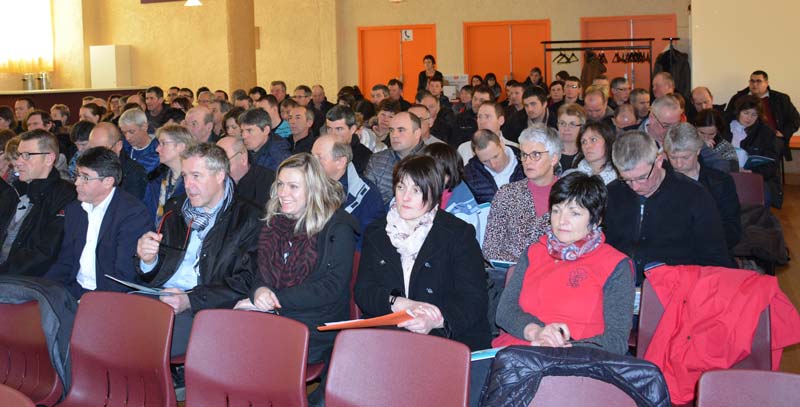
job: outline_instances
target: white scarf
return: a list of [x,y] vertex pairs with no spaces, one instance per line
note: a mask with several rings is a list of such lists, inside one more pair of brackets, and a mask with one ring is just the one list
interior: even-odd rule
[[409,226],[406,221],[401,218],[397,209],[396,203],[392,203],[387,215],[387,221],[386,232],[392,244],[400,255],[403,272],[404,286],[406,296],[408,296],[411,272],[420,249],[433,225],[433,221],[437,210],[437,205],[427,213],[422,216],[413,231]]

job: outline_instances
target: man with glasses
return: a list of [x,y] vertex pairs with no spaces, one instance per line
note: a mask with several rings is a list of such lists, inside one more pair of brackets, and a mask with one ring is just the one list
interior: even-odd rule
[[236,194],[240,197],[250,201],[263,210],[265,207],[270,195],[270,189],[275,179],[275,175],[274,171],[258,165],[254,165],[250,163],[246,148],[242,140],[236,137],[228,136],[219,140],[216,144],[224,150],[230,163],[230,175],[236,185]]
[[659,150],[662,148],[663,142],[667,132],[670,128],[680,123],[683,112],[678,101],[674,96],[667,95],[656,99],[652,104],[649,115],[640,125],[639,130],[644,132],[651,136],[657,143]]
[[77,300],[86,292],[95,290],[125,292],[130,289],[104,276],[107,274],[126,281],[138,280],[132,257],[135,253],[138,237],[150,230],[153,225],[149,222],[146,208],[140,200],[119,188],[122,177],[121,163],[116,153],[103,147],[95,147],[87,150],[78,158],[75,184],[78,199],[67,205],[64,211],[64,238],[57,261],[51,266],[45,277],[62,284]]
[[120,116],[119,123],[119,127],[124,137],[123,142],[123,149],[130,158],[143,166],[148,173],[157,168],[160,163],[158,154],[156,150],[158,146],[158,141],[148,133],[148,121],[144,112],[140,109],[132,108],[127,110]]
[[427,91],[423,90],[417,93],[416,98],[416,102],[426,107],[431,118],[429,123],[430,127],[429,133],[434,137],[439,140],[446,142],[450,139],[453,131],[453,126],[455,125],[456,115],[452,109],[441,109],[440,100]]
[[431,124],[432,118],[427,106],[420,104],[415,104],[410,107],[408,111],[416,116],[420,121],[421,138],[423,143],[426,145],[434,143],[443,143],[443,141],[431,134]]
[[312,102],[312,89],[306,85],[298,85],[294,90],[294,94],[293,98],[300,106],[304,106],[310,109],[314,114],[314,120],[312,130],[315,135],[318,135],[321,127],[325,125],[325,114],[327,111],[324,112],[315,108]]
[[248,270],[251,259],[249,253],[257,239],[260,223],[261,210],[235,195],[233,181],[230,177],[230,165],[225,150],[215,145],[206,143],[190,147],[181,154],[182,168],[186,194],[173,197],[168,201],[164,216],[156,231],[147,232],[139,238],[136,249],[138,270],[145,275],[151,287],[164,288],[165,295],[159,297],[161,301],[171,306],[176,315],[171,352],[173,356],[185,354],[193,317],[200,310],[212,308],[232,308],[241,296],[227,286],[226,280],[241,272]]
[[631,85],[625,77],[615,77],[610,84],[611,97],[608,102],[608,106],[615,111],[617,106],[628,103],[630,98],[631,90]]
[[582,88],[580,78],[574,76],[570,76],[565,82],[564,89],[564,99],[561,103],[577,103],[582,105],[583,101],[580,98],[582,94]]
[[791,151],[788,147],[791,137],[800,127],[800,114],[787,94],[775,90],[770,87],[768,74],[761,70],[756,70],[751,74],[748,87],[738,92],[730,99],[725,112],[726,123],[730,123],[734,118],[735,107],[738,99],[749,94],[761,98],[763,105],[767,124],[777,132],[777,136],[784,140],[784,156],[787,160],[791,160]]
[[120,132],[117,127],[110,123],[106,122],[100,122],[91,130],[88,140],[88,148],[103,147],[114,152],[119,158],[122,171],[121,183],[119,183],[120,189],[125,191],[140,200],[143,200],[147,183],[147,173],[144,168],[138,163],[130,159],[127,155],[122,153],[122,137]]
[[76,198],[75,188],[68,182],[61,179],[58,172],[54,167],[59,154],[58,142],[53,134],[41,129],[26,132],[20,135],[20,140],[14,165],[19,175],[13,186],[17,193],[10,205],[16,210],[3,211],[0,216],[0,275],[6,273],[33,276],[41,276],[45,274],[56,259],[61,246],[64,228],[64,207]]
[[672,265],[686,264],[736,267],[728,251],[719,213],[712,197],[702,185],[681,174],[677,173],[669,166],[663,167],[664,158],[652,137],[641,131],[629,131],[615,141],[612,151],[612,161],[621,177],[608,185],[608,208],[604,220],[604,229],[607,242],[630,257],[634,261],[637,272],[637,286],[642,284],[645,267],[650,262],[662,262]]

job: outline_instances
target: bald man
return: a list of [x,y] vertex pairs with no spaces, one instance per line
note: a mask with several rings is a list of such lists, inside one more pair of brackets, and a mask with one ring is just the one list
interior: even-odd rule
[[143,199],[147,183],[147,173],[143,166],[129,158],[126,154],[122,154],[122,136],[117,127],[111,123],[107,122],[100,122],[94,127],[89,136],[89,147],[104,147],[111,150],[120,157],[120,161],[122,168],[122,180],[119,187],[140,200]]
[[[352,149],[349,143],[338,141],[334,135],[324,135],[317,138],[312,147],[311,152],[319,161],[327,176],[332,180],[340,182],[346,194],[346,198],[341,205],[343,209],[354,216],[358,221],[362,232],[376,219],[385,215],[384,206],[380,192],[375,184],[359,176],[358,172],[352,162]],[[361,248],[361,234],[357,241],[357,248]]]
[[246,148],[241,138],[227,136],[219,140],[216,144],[224,150],[230,162],[230,175],[236,185],[235,191],[237,196],[250,201],[256,205],[263,211],[270,196],[270,190],[275,178],[275,173],[271,170],[259,165],[254,165],[250,163]]

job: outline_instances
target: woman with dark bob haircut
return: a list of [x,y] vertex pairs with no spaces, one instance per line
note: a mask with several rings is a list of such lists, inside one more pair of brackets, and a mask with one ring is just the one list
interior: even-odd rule
[[550,229],[522,255],[500,299],[496,321],[506,332],[493,341],[492,346],[523,345],[558,347],[586,346],[599,348],[612,353],[623,354],[629,349],[627,343],[632,323],[634,292],[634,268],[629,258],[606,243],[604,235],[599,227],[606,207],[607,191],[602,179],[576,171],[560,179],[554,184],[549,195]]
[[420,151],[420,155],[425,155],[434,158],[438,166],[444,182],[444,187],[439,208],[472,225],[476,230],[476,237],[479,243],[482,244],[488,213],[488,203],[485,212],[481,210],[472,192],[463,180],[464,178],[463,161],[461,157],[453,147],[445,143],[433,143],[426,146]]
[[366,229],[354,295],[357,303],[368,318],[405,310],[411,311],[415,318],[397,325],[412,332],[440,336],[464,343],[473,350],[484,349],[490,345],[490,334],[487,315],[488,301],[482,255],[472,226],[439,208],[445,182],[434,159],[427,156],[404,157],[396,166],[393,175],[394,200],[385,219],[378,219]]
[[[765,119],[762,99],[752,95],[745,95],[737,100],[734,111],[735,119],[730,122],[731,137],[730,141],[739,155],[740,168],[747,172],[752,172],[760,174],[764,177],[765,187],[765,206],[781,207],[783,198],[782,186],[778,174],[778,161],[780,157],[779,149],[784,143],[777,138],[776,131],[769,127]],[[750,156],[759,156],[768,158],[772,161],[749,165],[748,160]]]

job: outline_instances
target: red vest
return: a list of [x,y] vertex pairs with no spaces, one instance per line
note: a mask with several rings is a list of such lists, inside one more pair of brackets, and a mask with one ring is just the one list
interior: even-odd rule
[[[523,311],[535,316],[546,324],[557,322],[566,323],[569,328],[572,339],[584,339],[604,333],[603,296],[603,287],[617,265],[624,259],[625,255],[604,242],[598,248],[574,261],[556,260],[548,254],[544,235],[538,243],[531,246],[528,251],[528,264],[519,300],[519,304]],[[493,341],[493,347],[512,345],[530,345],[529,341],[504,333]]]

